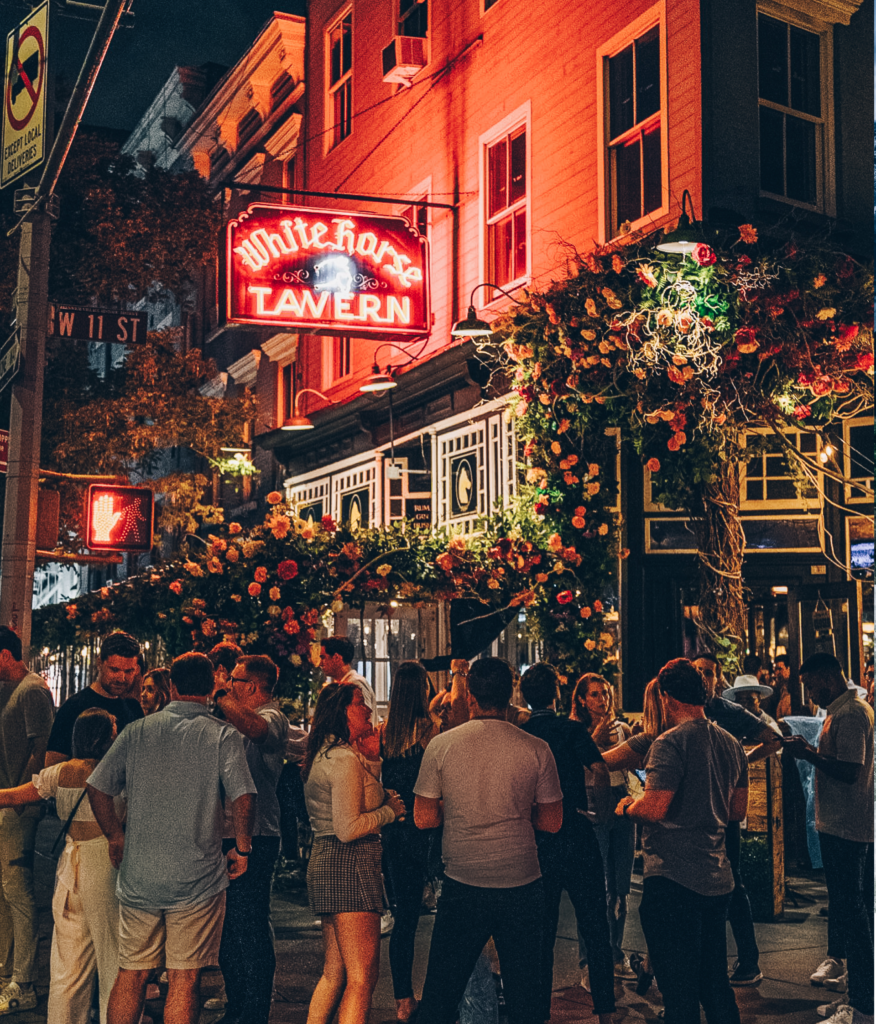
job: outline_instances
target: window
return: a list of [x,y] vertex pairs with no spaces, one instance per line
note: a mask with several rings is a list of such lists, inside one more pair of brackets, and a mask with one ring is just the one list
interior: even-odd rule
[[279,378],[279,398],[278,407],[280,425],[294,415],[294,408],[296,395],[301,388],[300,370],[301,364],[296,360],[278,368]]
[[351,371],[351,338],[347,336],[332,338],[333,348],[333,375],[335,381],[339,379],[350,375]]
[[498,3],[498,0],[483,0],[483,7],[484,13],[490,9]]
[[428,0],[399,0],[398,35],[403,36],[426,38],[428,29]]
[[843,423],[844,470],[846,478],[854,482],[845,485],[845,500],[850,503],[872,503],[872,493],[874,485],[874,423],[872,417],[858,417]]
[[819,34],[764,14],[758,13],[758,76],[761,192],[813,207],[820,207],[820,185],[824,130],[822,86],[822,40]]
[[[752,431],[745,436],[745,447],[755,449],[755,453],[742,469],[740,484],[741,494],[741,508],[746,509],[761,508],[818,506],[820,502],[818,491],[796,468],[796,464],[790,461],[785,445],[770,432]],[[818,440],[816,434],[791,430],[784,431],[784,437],[811,461],[817,456]]]
[[607,177],[608,237],[616,237],[625,222],[633,223],[661,209],[663,204],[664,180],[662,90],[661,85],[661,28],[659,23],[637,33],[622,49],[611,48],[603,53],[607,107],[606,129],[608,154]]
[[525,276],[527,271],[527,138],[525,125],[515,129],[487,148],[487,280],[502,287]]
[[329,57],[329,114],[332,127],[331,139],[333,147],[350,135],[352,128],[352,12],[348,11],[330,29],[328,35]]

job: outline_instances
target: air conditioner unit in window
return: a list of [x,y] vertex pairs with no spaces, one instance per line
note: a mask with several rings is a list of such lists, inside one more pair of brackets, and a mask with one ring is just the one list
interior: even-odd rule
[[419,37],[397,36],[382,50],[383,82],[396,83],[408,86],[416,75],[427,63],[426,40]]

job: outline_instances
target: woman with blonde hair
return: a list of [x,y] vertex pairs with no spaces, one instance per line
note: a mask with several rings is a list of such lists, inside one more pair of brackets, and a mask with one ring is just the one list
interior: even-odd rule
[[[606,877],[607,913],[616,978],[636,978],[628,957],[623,948],[623,939],[635,852],[635,824],[614,814],[615,807],[629,792],[625,770],[611,771],[608,790],[591,789],[598,816],[594,828],[599,845]],[[625,742],[630,736],[629,727],[616,718],[614,689],[605,678],[595,673],[586,673],[579,680],[573,693],[571,717],[587,726],[601,754]],[[585,939],[579,930],[579,950],[582,973],[588,961]]]
[[326,955],[322,974],[311,1000],[306,1024],[328,1024],[338,1010],[338,1024],[362,1024],[368,1017],[379,970],[380,919],[385,905],[381,872],[381,828],[405,815],[405,806],[396,793],[385,790],[376,777],[379,771],[370,711],[358,686],[332,683],[323,688],[317,701],[302,772],[304,791],[314,836],[307,876],[311,912],[321,919]]
[[[413,993],[412,978],[415,938],[428,871],[429,849],[434,840],[433,830],[418,830],[410,812],[404,819],[386,826],[382,833],[384,848],[384,865],[395,924],[389,941],[389,954],[398,1021],[409,1021],[415,1013],[418,1005]],[[440,731],[439,720],[429,712],[429,678],[424,667],[417,661],[407,661],[400,665],[393,680],[387,719],[381,729],[382,781],[398,793],[407,808],[413,809],[415,785],[426,746]]]

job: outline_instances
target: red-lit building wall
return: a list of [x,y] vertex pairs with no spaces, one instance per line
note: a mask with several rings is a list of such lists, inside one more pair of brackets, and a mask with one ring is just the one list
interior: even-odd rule
[[[346,5],[330,0],[316,0],[309,6],[305,175],[303,187],[314,190],[402,196],[422,195],[422,183],[429,182],[429,199],[451,203],[458,192],[458,214],[442,209],[429,210],[433,327],[424,358],[451,345],[451,323],[464,314],[472,287],[485,280],[483,224],[485,153],[481,138],[514,112],[527,107],[529,282],[538,285],[565,273],[567,258],[564,242],[583,253],[606,237],[600,165],[605,162],[600,51],[650,13],[660,17],[662,57],[661,91],[668,162],[661,210],[650,219],[655,227],[677,217],[685,187],[699,210],[701,163],[699,48],[699,5],[697,0],[675,0],[671,3],[605,2],[568,6],[500,0],[483,14],[479,0],[428,0],[428,62],[409,89],[382,82],[381,50],[392,38],[397,0],[356,0]],[[352,9],[352,131],[335,145],[327,96],[329,81],[327,32],[342,12]],[[360,375],[370,366],[373,342],[355,341],[353,378],[331,390],[332,402],[354,397]],[[319,386],[323,342],[306,338],[302,346],[307,386]],[[474,298],[478,309],[499,310],[506,299],[489,306],[483,289]],[[382,349],[379,363],[402,361],[397,349]]]

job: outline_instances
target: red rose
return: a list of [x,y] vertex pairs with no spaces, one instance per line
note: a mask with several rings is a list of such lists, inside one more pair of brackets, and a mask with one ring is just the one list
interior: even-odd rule
[[299,570],[296,562],[292,560],[285,560],[280,562],[277,568],[278,577],[283,581],[288,581],[294,579],[298,574]]
[[812,410],[809,405],[802,404],[796,406],[794,409],[794,416],[798,419],[804,419],[811,415]]
[[858,355],[855,364],[855,369],[864,371],[866,372],[872,370],[874,366],[874,352],[863,352]]
[[336,531],[337,525],[330,515],[326,515],[321,518],[321,527],[327,532],[332,533]]
[[711,247],[702,243],[698,243],[694,248],[691,254],[695,262],[701,266],[709,266],[714,264],[717,260],[716,254]]
[[566,604],[570,603],[573,599],[573,594],[570,590],[566,590],[561,592],[557,595],[557,599],[558,603],[562,604]]

